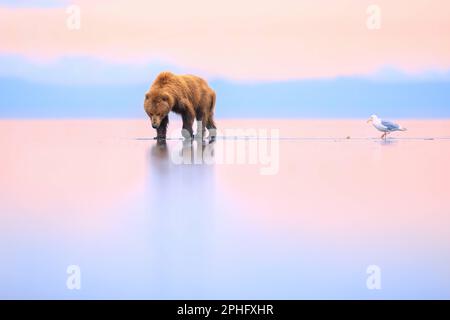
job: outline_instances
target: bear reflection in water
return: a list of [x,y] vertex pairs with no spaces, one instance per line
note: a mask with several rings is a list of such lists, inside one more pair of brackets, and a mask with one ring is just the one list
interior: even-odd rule
[[196,165],[204,165],[208,166],[214,163],[214,153],[215,139],[211,139],[208,141],[197,139],[193,140],[189,139],[184,139],[186,140],[170,141],[168,144],[167,140],[157,140],[155,144],[151,147],[150,154],[150,159],[152,167],[161,173],[165,172],[165,169],[173,166]]
[[[157,288],[159,297],[171,297],[171,289],[175,285],[181,289],[180,294],[187,293],[194,287],[196,292],[202,292],[209,284],[207,275],[210,271],[208,266],[211,259],[212,246],[211,241],[213,237],[215,217],[223,211],[220,197],[217,197],[217,187],[214,164],[195,164],[195,158],[207,148],[213,151],[214,144],[203,141],[159,140],[152,145],[149,153],[145,200],[147,209],[148,225],[148,243],[152,245],[151,255],[151,264],[152,286]],[[173,162],[174,158],[183,159],[183,163]]]

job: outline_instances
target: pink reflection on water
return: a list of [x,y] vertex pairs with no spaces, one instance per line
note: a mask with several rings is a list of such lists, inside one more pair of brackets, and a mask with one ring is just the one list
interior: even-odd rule
[[0,126],[0,147],[2,154],[0,173],[0,185],[2,206],[8,208],[7,213],[14,215],[18,212],[24,212],[30,217],[51,223],[72,214],[78,217],[71,222],[95,225],[104,209],[115,207],[143,184],[146,170],[146,160],[142,155],[143,146],[122,140],[124,138],[141,134],[142,123],[138,121],[87,121],[66,120],[62,121],[1,121]]
[[[450,137],[449,121],[401,121],[410,131],[392,134],[395,138],[386,143],[368,139],[380,135],[374,128],[359,120],[338,121],[328,120],[222,120],[221,128],[256,129],[279,129],[281,138],[294,138],[281,141],[279,173],[273,176],[259,175],[261,165],[213,165],[222,197],[228,196],[235,206],[241,207],[240,213],[270,228],[301,230],[305,232],[345,232],[347,236],[359,237],[361,233],[391,232],[393,236],[398,228],[413,230],[418,226],[434,230],[433,237],[447,237],[448,213],[450,209],[448,198],[450,171],[446,169],[450,156],[449,140],[425,140],[421,138]],[[6,212],[24,211],[39,218],[58,219],[61,210],[89,216],[89,223],[95,224],[96,218],[103,212],[129,200],[130,195],[146,188],[150,190],[149,197],[164,183],[170,187],[182,183],[175,176],[177,170],[166,150],[154,148],[148,160],[149,145],[155,142],[135,139],[152,137],[154,133],[146,121],[132,120],[84,121],[67,120],[63,121],[2,121],[0,128],[0,147],[3,152],[0,174],[2,206],[10,209]],[[149,186],[146,179],[157,176],[157,184]],[[172,130],[179,130],[179,121],[171,123]],[[219,139],[215,145],[219,150],[224,141]],[[172,172],[167,178],[163,175]]]
[[[179,151],[190,157],[202,150],[202,144],[183,144],[181,140],[169,140],[166,145],[156,145],[148,121],[133,120],[83,121],[11,121],[0,121],[0,149],[2,153],[0,172],[0,250],[4,262],[0,274],[0,297],[74,297],[59,285],[67,264],[80,263],[90,276],[90,287],[83,288],[80,297],[108,298],[299,298],[448,297],[449,280],[450,174],[448,168],[450,148],[450,138],[450,121],[400,121],[410,130],[385,143],[375,138],[381,135],[363,120],[320,121],[316,120],[219,120],[219,128],[280,129],[279,170],[275,175],[260,175],[261,164],[205,164],[177,165],[170,157]],[[390,279],[391,290],[381,291],[377,297],[365,289],[365,267],[379,262]],[[409,290],[411,279],[405,269],[421,276],[416,293]],[[220,135],[213,146],[216,156],[228,140]],[[178,132],[181,124],[174,120],[169,127]]]
[[[448,231],[450,224],[450,172],[447,168],[450,158],[450,140],[427,140],[434,137],[450,137],[450,121],[401,121],[410,131],[403,133],[396,133],[386,142],[370,139],[380,135],[375,129],[361,121],[318,121],[260,121],[257,125],[261,127],[281,129],[281,137],[297,137],[301,140],[286,140],[280,144],[280,169],[278,174],[273,176],[260,176],[256,166],[223,166],[217,170],[217,177],[221,182],[223,191],[240,209],[238,214],[244,214],[250,221],[276,233],[282,232],[296,234],[300,233],[319,236],[325,241],[331,239],[355,244],[364,239],[383,234],[377,241],[390,241],[397,238],[426,234],[426,239],[415,237],[417,241],[448,242],[450,238]],[[229,126],[252,126],[242,120]]]

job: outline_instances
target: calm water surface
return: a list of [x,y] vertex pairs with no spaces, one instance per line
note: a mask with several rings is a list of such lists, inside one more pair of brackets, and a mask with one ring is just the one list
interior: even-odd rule
[[[363,121],[219,120],[220,129],[256,129],[243,132],[220,132],[216,142],[187,144],[175,139],[162,146],[150,139],[154,134],[147,121],[122,120],[0,121],[0,298],[50,298],[73,299],[85,298],[176,299],[264,299],[345,298],[368,299],[393,298],[450,298],[450,121],[402,121],[409,131],[392,135],[393,139],[383,142],[375,138],[381,135]],[[68,265],[78,265],[81,271],[81,290],[69,290],[66,285]],[[371,265],[377,265],[381,273],[381,290],[368,290],[366,268]],[[258,129],[267,129],[268,136],[257,139]],[[180,123],[173,121],[170,128],[178,130]],[[278,129],[279,138],[270,135],[272,129]]]

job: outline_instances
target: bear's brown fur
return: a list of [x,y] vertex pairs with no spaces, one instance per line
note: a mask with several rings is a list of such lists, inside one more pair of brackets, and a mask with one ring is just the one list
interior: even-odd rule
[[165,139],[168,123],[168,113],[172,111],[182,116],[183,126],[182,132],[184,137],[189,138],[193,138],[193,130],[192,128],[194,120],[201,121],[201,133],[203,137],[207,127],[212,137],[216,128],[214,120],[215,102],[216,96],[214,90],[210,88],[205,80],[193,75],[178,75],[168,72],[161,72],[154,81],[149,90],[145,95],[144,108],[151,120],[152,125],[157,131],[157,139]]

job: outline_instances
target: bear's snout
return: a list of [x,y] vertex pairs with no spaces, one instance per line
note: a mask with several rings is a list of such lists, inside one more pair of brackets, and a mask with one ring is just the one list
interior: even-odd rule
[[159,128],[161,123],[161,119],[157,116],[154,116],[152,117],[151,118],[152,127],[155,129],[158,129]]

